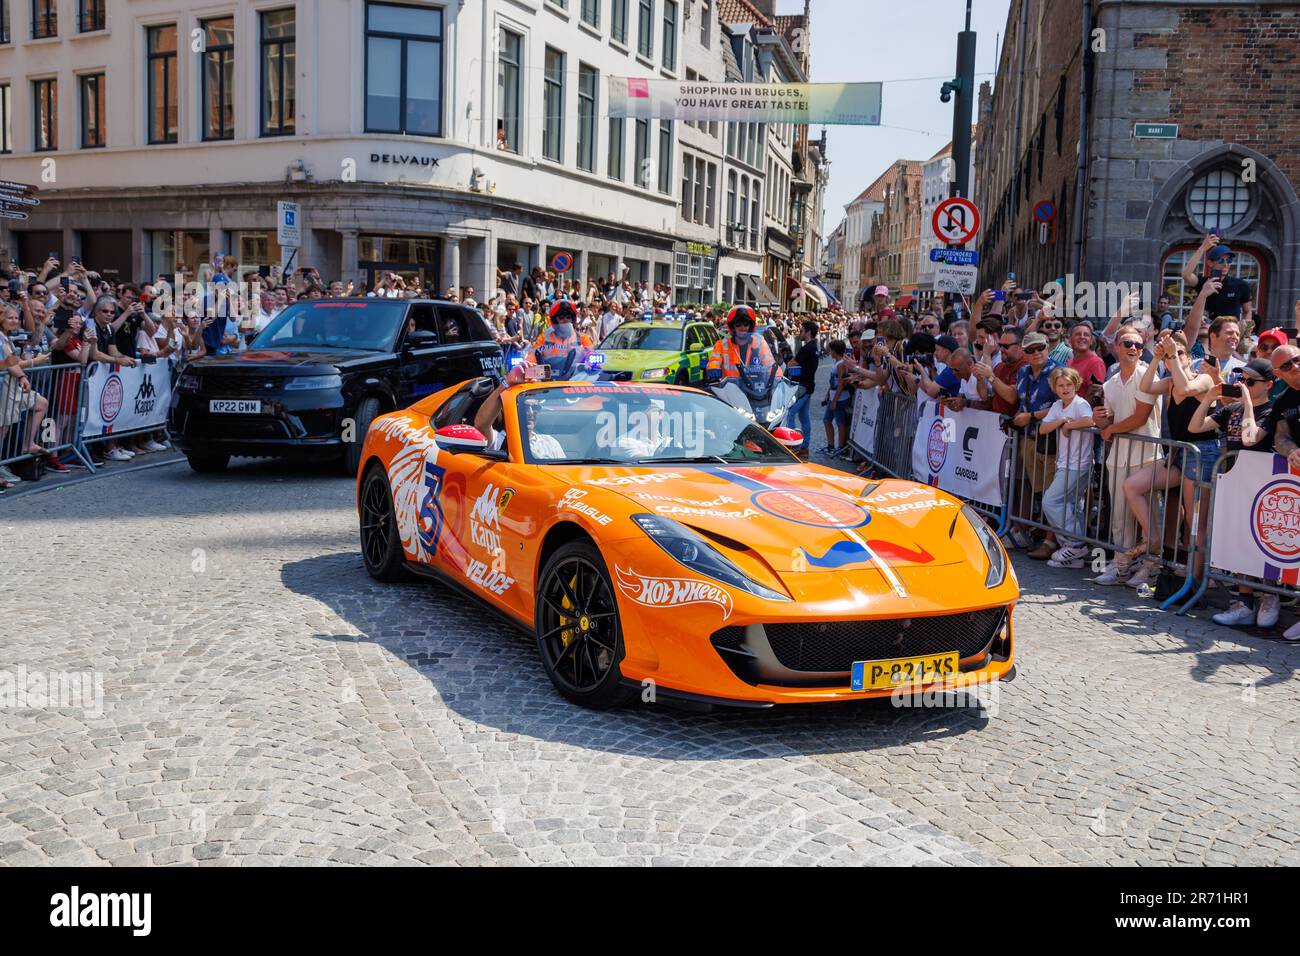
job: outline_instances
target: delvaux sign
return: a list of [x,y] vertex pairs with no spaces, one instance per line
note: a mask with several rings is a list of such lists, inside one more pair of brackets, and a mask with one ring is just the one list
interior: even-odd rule
[[880,125],[882,86],[880,82],[782,84],[778,83],[715,83],[610,76],[609,81],[609,114],[612,118],[667,119],[686,121],[722,121],[841,125]]

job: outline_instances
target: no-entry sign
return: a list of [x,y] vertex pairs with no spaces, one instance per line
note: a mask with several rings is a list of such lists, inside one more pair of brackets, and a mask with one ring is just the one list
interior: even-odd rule
[[977,207],[969,200],[962,197],[953,197],[944,200],[936,207],[932,219],[932,229],[935,236],[945,243],[961,245],[971,240],[978,230],[980,219]]

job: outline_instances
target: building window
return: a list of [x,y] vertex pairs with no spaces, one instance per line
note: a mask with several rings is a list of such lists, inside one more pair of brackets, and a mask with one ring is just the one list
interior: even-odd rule
[[177,142],[178,133],[177,91],[176,84],[177,29],[174,24],[147,28],[148,91],[148,142],[152,144]]
[[707,170],[706,191],[706,226],[715,227],[715,201],[717,166],[709,163]]
[[9,4],[9,0],[0,0],[0,44],[7,44],[11,42],[11,28]]
[[52,78],[33,81],[34,121],[34,151],[52,151],[58,149],[57,130],[57,80]]
[[81,148],[98,148],[106,145],[105,114],[105,75],[101,73],[80,76],[81,117]]
[[659,127],[658,188],[660,192],[666,195],[671,194],[672,174],[673,141],[672,122],[667,120],[660,120]]
[[1214,229],[1226,231],[1243,221],[1249,208],[1250,198],[1248,189],[1240,175],[1229,170],[1215,170],[1201,177],[1194,182],[1188,194],[1188,212],[1201,233]]
[[736,199],[737,177],[735,172],[728,172],[728,187],[726,204],[726,220],[724,224],[727,228],[729,232],[736,223]]
[[707,165],[711,170],[712,166],[701,161],[697,161],[694,170],[694,213],[691,220],[695,223],[702,225],[706,222],[705,207],[705,169]]
[[234,88],[234,21],[232,16],[201,21],[204,43],[201,70],[201,101],[203,105],[203,140],[233,139]]
[[289,135],[295,132],[296,102],[295,72],[296,68],[295,11],[291,9],[269,11],[261,14],[261,136]]
[[678,8],[676,0],[664,0],[663,37],[663,65],[666,70],[675,71],[676,67],[677,33],[678,24],[677,20]]
[[600,0],[581,0],[581,7],[580,14],[582,21],[595,28],[599,28],[600,23],[599,14]]
[[619,43],[627,44],[628,0],[611,0],[611,38]]
[[682,188],[681,193],[681,218],[688,222],[693,222],[694,199],[693,186],[694,188],[693,172],[696,160],[690,155],[684,155],[683,160]]
[[57,0],[32,0],[31,8],[32,14],[31,30],[33,39],[37,39],[57,36]]
[[634,177],[635,183],[643,188],[649,188],[650,182],[649,170],[650,164],[650,134],[649,119],[637,119],[635,125]]
[[580,64],[578,82],[578,155],[577,160],[579,168],[588,171],[594,171],[596,131],[596,112],[598,81],[598,71],[584,64]]
[[0,85],[0,154],[7,154],[13,152],[12,139],[12,126],[11,93],[10,84]]
[[652,58],[653,52],[654,0],[639,0],[638,47],[638,51],[643,57]]
[[611,117],[609,128],[609,146],[607,170],[608,177],[622,182],[624,174],[625,126],[624,117]]
[[710,48],[711,41],[713,14],[711,0],[703,0],[702,4],[701,15],[700,42],[702,47],[706,49]]
[[368,2],[366,10],[366,131],[442,136],[442,55],[443,15],[441,9]]
[[749,185],[749,178],[742,176],[740,182],[741,186],[738,211],[739,213],[737,246],[743,249],[748,247],[747,239],[748,229]]
[[520,149],[520,106],[522,95],[522,70],[523,36],[502,28],[500,36],[497,87],[498,114],[497,119],[497,148],[519,153]]
[[81,33],[104,30],[106,26],[106,0],[79,0],[78,28]]
[[548,46],[545,51],[543,153],[546,158],[556,162],[562,162],[563,156],[564,69],[565,65],[565,54]]

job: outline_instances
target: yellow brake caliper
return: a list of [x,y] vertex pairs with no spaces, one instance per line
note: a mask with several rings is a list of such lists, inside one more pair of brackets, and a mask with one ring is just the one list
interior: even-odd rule
[[[560,636],[563,646],[566,647],[579,636],[579,630],[585,630],[586,618],[580,618],[575,615],[563,615],[560,623],[563,625],[571,621],[576,626],[571,626],[561,631]],[[565,593],[561,601],[561,606],[565,611],[576,610]],[[576,573],[569,583],[569,591],[576,594]]]

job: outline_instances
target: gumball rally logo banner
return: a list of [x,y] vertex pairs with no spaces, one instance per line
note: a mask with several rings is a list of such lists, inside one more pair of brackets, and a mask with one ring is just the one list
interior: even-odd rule
[[1300,469],[1289,469],[1285,458],[1268,452],[1242,451],[1227,473],[1216,477],[1214,513],[1212,519],[1211,565],[1221,570],[1264,578],[1294,585],[1300,580]]

